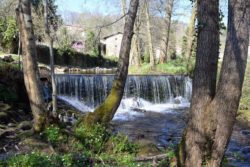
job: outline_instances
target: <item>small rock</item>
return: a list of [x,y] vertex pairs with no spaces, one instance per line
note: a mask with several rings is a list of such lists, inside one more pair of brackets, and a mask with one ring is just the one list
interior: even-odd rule
[[5,58],[2,58],[3,61],[9,63],[14,62],[14,60],[11,55],[7,55],[5,56],[3,57]]

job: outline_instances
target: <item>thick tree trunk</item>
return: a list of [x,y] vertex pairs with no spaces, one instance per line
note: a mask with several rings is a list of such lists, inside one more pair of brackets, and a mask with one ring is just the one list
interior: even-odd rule
[[19,0],[19,4],[17,14],[18,12],[19,27],[19,31],[20,29],[22,43],[23,57],[23,68],[24,78],[25,84],[29,99],[32,112],[34,119],[34,124],[33,126],[35,131],[39,132],[40,131],[44,128],[46,118],[46,114],[44,106],[44,102],[41,91],[39,82],[40,84],[40,79],[38,71],[37,63],[36,58],[37,54],[36,51],[36,47],[34,35],[32,22],[31,15],[31,7],[30,0]]
[[138,7],[139,1],[140,0],[131,0],[129,9],[125,24],[124,31],[124,33],[121,46],[122,45],[119,56],[118,67],[113,83],[112,88],[110,93],[104,102],[98,107],[97,107],[93,113],[90,113],[85,117],[84,122],[85,125],[90,126],[96,123],[100,123],[104,125],[107,125],[112,119],[113,118],[116,111],[120,104],[123,94],[127,76],[129,63],[129,58],[131,46],[131,41],[133,36],[133,32],[134,24]]
[[163,31],[163,38],[161,44],[160,60],[160,64],[161,63],[167,62],[168,58],[168,49],[170,37],[171,21],[172,14],[173,10],[173,6],[174,0],[168,0],[166,4],[166,10],[165,21],[164,19],[165,23],[166,29],[167,30]]
[[50,30],[48,14],[48,0],[44,0],[43,2],[44,6],[44,11],[45,27],[45,31],[46,37],[49,42],[50,58],[51,75],[52,89],[52,106],[53,110],[52,112],[54,117],[58,116],[57,115],[56,110],[57,112],[57,93],[55,80],[54,67],[54,61],[53,44],[53,39],[51,35]]
[[152,39],[151,24],[150,20],[149,7],[148,2],[149,1],[145,0],[145,12],[146,16],[147,28],[147,35],[148,43],[150,58],[150,64],[153,68],[154,67],[156,62],[154,54],[154,49]]
[[248,51],[249,38],[250,8],[250,1],[242,0],[229,0],[228,27],[226,44],[221,72],[220,78],[218,84],[218,88],[214,99],[212,105],[214,113],[216,113],[215,122],[217,123],[212,149],[211,160],[208,166],[215,167],[220,166],[223,156],[229,142],[233,127],[235,121],[240,99],[242,91],[242,87],[244,78],[247,61]]
[[[198,36],[197,57],[194,82],[193,85],[193,91],[190,120],[181,143],[179,152],[180,158],[179,166],[198,166],[220,167],[223,156],[230,138],[235,120],[241,94],[247,59],[249,39],[250,6],[249,1],[241,0],[229,0],[228,28],[226,44],[219,82],[215,93],[217,66],[218,57],[210,56],[205,54],[210,50],[219,45],[216,40],[216,45],[214,44],[213,48],[209,39],[218,35],[217,29],[206,29],[207,26],[202,26],[205,24],[199,24],[202,28],[199,32]],[[214,14],[216,13],[216,17],[217,19],[218,2],[206,0],[198,2],[198,21],[200,22],[202,17],[206,16],[208,21],[206,25],[212,26],[211,18],[215,18]],[[203,38],[203,43],[206,48],[203,48],[203,56],[201,55],[202,43],[201,38],[206,35],[209,35],[209,38]],[[204,4],[206,8],[201,8]]]
[[209,114],[211,114],[207,112],[207,106],[211,101],[215,94],[216,85],[217,63],[219,52],[219,0],[203,0],[198,2],[197,6],[198,12],[198,21],[199,27],[198,31],[197,48],[197,52],[195,69],[193,83],[193,90],[191,106],[190,111],[190,119],[187,126],[181,145],[180,154],[183,166],[192,167],[196,166],[197,167],[201,166],[202,163],[205,156],[207,156],[210,146],[207,139],[209,136],[206,129],[209,125],[207,125],[205,120],[209,120]]

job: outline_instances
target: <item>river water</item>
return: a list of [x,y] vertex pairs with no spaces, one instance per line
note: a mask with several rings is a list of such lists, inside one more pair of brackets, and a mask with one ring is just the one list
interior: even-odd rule
[[[192,83],[191,79],[185,76],[177,76],[161,75],[157,76],[151,75],[144,76],[136,75],[128,76],[125,88],[124,96],[116,114],[112,122],[114,124],[115,130],[123,133],[129,136],[133,140],[148,140],[155,144],[160,148],[166,148],[179,142],[183,130],[186,125],[192,90]],[[113,75],[57,75],[56,79],[59,98],[67,102],[71,105],[83,112],[90,112],[103,101],[110,91],[114,77]],[[231,166],[244,167],[250,167],[250,130],[235,125],[233,133],[226,154],[226,156]]]

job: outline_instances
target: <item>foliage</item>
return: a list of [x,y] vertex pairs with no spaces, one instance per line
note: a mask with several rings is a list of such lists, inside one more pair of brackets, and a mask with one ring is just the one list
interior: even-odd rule
[[57,53],[61,56],[65,55],[63,54],[71,56],[75,54],[77,52],[70,47],[60,47],[59,49],[58,47]]
[[16,22],[17,21],[13,18],[15,17],[9,17],[6,19],[0,19],[0,44],[3,48],[4,50],[8,50],[12,53],[15,48],[14,42],[17,41],[18,37],[18,30]]
[[99,124],[98,124],[96,125],[95,125],[90,128],[83,125],[78,126],[75,130],[75,135],[78,140],[82,143],[83,147],[87,149],[93,151],[91,152],[97,153],[101,152],[103,149],[104,144],[108,139],[110,135],[110,132],[107,131],[107,129]]
[[138,150],[138,146],[133,143],[130,141],[129,140],[127,136],[119,133],[116,135],[114,135],[110,137],[109,142],[108,141],[109,147],[113,148],[112,149],[112,152],[115,153],[126,153],[124,152],[128,153],[133,154],[137,152]]
[[55,125],[51,125],[45,129],[44,133],[45,137],[49,143],[50,143],[55,146],[56,145],[58,145],[60,143],[65,142],[65,137],[62,133],[59,127]]
[[96,34],[92,31],[89,31],[88,30],[86,39],[85,44],[85,52],[91,55],[97,56],[98,55],[98,51],[97,38],[95,35]]
[[[162,64],[157,64],[155,68],[156,69],[152,69],[150,65],[146,63],[143,63],[139,68],[135,66],[130,66],[129,71],[130,74],[169,74],[173,75],[177,74],[186,75],[192,75],[193,70],[194,66],[190,66],[189,70],[187,70],[187,64],[185,60],[185,59],[178,57],[174,60],[172,60],[166,63]],[[194,64],[193,58],[192,60],[191,64]]]
[[42,153],[37,152],[33,152],[30,154],[20,155],[14,156],[9,159],[5,162],[2,162],[2,166],[15,167],[69,167],[73,166],[76,167],[89,166],[91,163],[88,158],[85,157],[79,154],[73,154],[75,153],[61,155],[55,154],[51,155],[47,155]]
[[[45,32],[44,15],[44,11],[43,0],[32,0],[32,20],[33,22],[35,35],[37,40],[42,41],[46,40],[45,39],[44,30]],[[61,16],[56,13],[58,13],[57,11],[58,7],[55,2],[55,0],[48,0],[48,19],[49,17],[48,23],[50,27],[50,31],[52,32],[56,32],[57,31],[59,26],[62,24],[62,20]]]
[[[107,163],[111,166],[136,166],[136,163],[134,161],[135,154],[136,154],[138,150],[138,146],[129,141],[128,137],[124,135],[120,134],[115,135],[111,135],[111,133],[101,125],[97,124],[98,125],[94,125],[90,128],[83,125],[79,125],[75,130],[75,134],[76,138],[80,141],[82,149],[84,150],[84,153],[86,157],[96,157],[97,161],[95,165],[96,166],[103,166],[103,163]],[[80,148],[79,146],[78,144],[78,148]]]
[[59,49],[71,48],[71,40],[72,40],[70,35],[68,31],[64,26],[63,28],[59,30],[59,36],[58,34],[59,38],[57,39],[57,43],[59,47]]

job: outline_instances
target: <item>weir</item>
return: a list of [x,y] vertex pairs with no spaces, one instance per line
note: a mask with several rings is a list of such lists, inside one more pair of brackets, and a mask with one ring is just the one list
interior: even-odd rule
[[[151,103],[156,104],[168,103],[173,102],[174,99],[180,97],[189,101],[191,97],[192,89],[192,82],[190,78],[186,76],[159,75],[158,75],[129,75],[127,78],[123,99],[133,98],[134,99],[142,99]],[[56,75],[56,79],[58,95],[62,97],[70,98],[83,103],[89,107],[93,108],[100,104],[104,101],[112,87],[112,83],[114,79],[114,75],[70,75],[65,74],[61,75]]]

